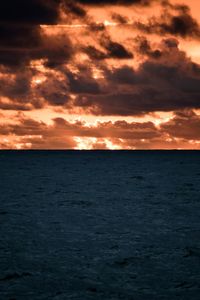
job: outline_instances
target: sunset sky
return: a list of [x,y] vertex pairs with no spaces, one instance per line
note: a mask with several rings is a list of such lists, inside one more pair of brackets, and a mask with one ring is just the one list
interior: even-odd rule
[[107,0],[2,0],[0,4],[0,149],[200,149],[200,1],[194,0]]

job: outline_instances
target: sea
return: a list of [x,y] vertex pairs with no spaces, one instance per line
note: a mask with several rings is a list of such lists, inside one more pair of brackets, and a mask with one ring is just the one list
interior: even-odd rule
[[65,151],[0,151],[0,300],[97,300],[175,300],[200,300],[200,151]]

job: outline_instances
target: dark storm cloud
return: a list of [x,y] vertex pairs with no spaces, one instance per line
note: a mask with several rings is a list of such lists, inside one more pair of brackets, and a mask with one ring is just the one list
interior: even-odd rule
[[0,43],[1,48],[12,48],[30,48],[34,47],[39,46],[40,42],[40,37],[39,28],[37,27],[18,24],[12,25],[14,24],[7,24],[3,23],[5,24],[0,24],[0,37],[1,45]]
[[69,100],[68,93],[67,82],[59,80],[50,74],[43,84],[38,86],[33,87],[32,82],[33,76],[37,74],[34,70],[28,69],[20,68],[16,70],[16,73],[12,73],[4,74],[0,79],[0,108],[6,110],[20,110],[24,111],[28,110],[37,109],[44,107],[47,103],[52,104],[55,106],[59,105],[63,105]]
[[65,0],[10,0],[0,2],[0,23],[19,24],[33,25],[48,24],[57,24],[60,16],[60,9],[68,10],[66,12],[82,17],[84,17],[86,14],[85,10],[79,6],[77,1]]
[[[154,16],[149,18],[148,22],[143,22],[139,21],[135,22],[133,28],[136,28],[145,33],[150,34],[156,34],[160,35],[169,34],[176,36],[180,36],[183,38],[189,37],[199,39],[200,37],[200,27],[197,21],[191,14],[190,8],[187,5],[173,4],[167,0],[159,1],[149,1],[149,4],[154,3],[154,2],[161,5],[162,9],[159,17]],[[112,19],[122,25],[128,25],[130,28],[130,21],[127,17],[117,13],[111,14]]]
[[55,24],[59,16],[58,11],[59,1],[55,0],[7,0],[0,2],[0,20],[2,24],[2,22],[18,24],[33,24],[38,25],[43,23],[50,24]]
[[146,37],[142,36],[137,36],[139,37],[136,37],[135,41],[137,45],[136,49],[139,54],[146,55],[153,58],[160,58],[162,55],[162,53],[160,49],[152,49],[152,48],[149,41],[148,41]]
[[12,67],[24,64],[26,64],[29,59],[30,54],[32,50],[38,48],[41,43],[41,36],[40,31],[38,26],[27,25],[11,24],[0,23],[0,64],[9,65]]
[[[200,66],[194,63],[188,58],[184,52],[179,50],[177,40],[173,39],[164,39],[157,49],[159,55],[155,55],[155,51],[149,41],[140,38],[136,43],[141,53],[141,46],[146,56],[146,60],[136,69],[127,65],[110,69],[102,61],[98,62],[100,70],[103,76],[101,79],[95,79],[93,75],[93,70],[90,64],[86,65],[77,65],[78,70],[75,74],[66,66],[56,67],[61,77],[57,78],[54,74],[49,73],[44,82],[35,87],[30,88],[30,82],[34,73],[29,72],[20,74],[20,72],[13,77],[2,77],[0,81],[1,95],[13,100],[8,103],[1,100],[1,108],[6,109],[16,108],[22,109],[24,103],[24,110],[36,108],[40,108],[48,104],[55,106],[62,106],[71,110],[82,109],[97,115],[120,115],[127,116],[140,115],[151,112],[160,111],[170,111],[188,108],[200,108]],[[71,98],[71,94],[74,94],[74,99]]]
[[58,35],[50,36],[43,36],[43,41],[42,39],[41,47],[34,52],[34,51],[31,53],[33,58],[36,59],[42,58],[48,60],[46,64],[46,66],[50,68],[54,68],[58,65],[61,65],[69,61],[72,57],[74,53],[74,50],[70,39],[68,35],[64,34],[59,35],[58,33]]
[[20,74],[20,73],[16,75],[15,78],[9,77],[1,78],[0,81],[0,85],[1,95],[2,95],[9,98],[18,97],[16,98],[24,97],[29,92],[30,88],[30,83],[29,78],[30,74]]
[[107,51],[108,55],[108,57],[122,59],[129,59],[133,58],[133,54],[131,52],[127,51],[125,47],[121,44],[116,42],[114,42],[109,39],[106,39],[101,42],[101,43]]
[[110,59],[108,58],[119,59],[131,59],[133,58],[133,54],[125,48],[122,44],[115,42],[109,41],[104,42],[106,43],[102,43],[102,45],[104,48],[106,52],[104,52],[98,49],[93,46],[88,46],[84,48],[83,47],[83,51],[92,59],[97,60]]
[[[68,36],[49,36],[41,35],[40,31],[33,28],[19,28],[19,34],[12,39],[2,40],[0,47],[0,64],[4,65],[11,68],[15,68],[21,66],[27,66],[31,60],[42,59],[46,59],[47,61],[46,65],[51,68],[55,67],[57,65],[62,64],[66,62],[70,59],[73,54],[72,46]],[[12,31],[15,32],[15,30]]]
[[181,111],[176,113],[174,118],[168,122],[161,125],[161,130],[162,130],[172,136],[179,138],[187,139],[192,140],[200,140],[200,116],[196,114],[192,111],[185,110]]
[[83,107],[88,107],[92,113],[96,114],[111,115],[134,115],[157,111],[170,111],[188,108],[200,108],[200,78],[199,65],[195,64],[188,58],[184,52],[179,50],[176,39],[167,39],[161,43],[158,57],[153,55],[150,44],[145,45],[144,49],[148,54],[148,59],[141,64],[139,68],[135,70],[131,67],[125,66],[111,70],[104,69],[105,82],[106,88],[104,92],[94,95],[78,94],[74,104],[76,106]]
[[99,94],[100,90],[100,88],[98,82],[92,77],[91,70],[88,70],[88,68],[82,67],[78,70],[81,70],[81,73],[77,75],[73,74],[70,72],[68,72],[67,77],[69,81],[69,85],[71,93],[80,94],[84,93],[89,94]]
[[84,48],[83,49],[83,50],[91,59],[96,60],[100,60],[108,58],[107,53],[104,52],[98,49],[97,49],[93,46],[88,46]]
[[169,24],[164,24],[164,23],[160,25],[161,31],[162,32],[171,33],[169,34],[175,35],[179,35],[183,37],[189,36],[194,37],[200,37],[200,29],[198,24],[195,19],[194,19],[188,14],[181,14],[183,15],[175,16],[171,17]]
[[[132,53],[128,50],[126,48],[123,44],[112,40],[105,27],[103,29],[96,33],[95,37],[101,49],[98,49],[94,46],[88,45],[90,46],[83,47],[83,50],[91,59],[98,60],[113,58],[114,59],[131,59],[134,57]],[[90,28],[91,32],[92,28]]]
[[45,106],[45,104],[49,104],[55,106],[63,106],[68,102],[70,98],[69,93],[69,89],[67,80],[61,80],[57,79],[54,75],[49,74],[47,78],[44,83],[38,86],[34,89],[37,98],[42,98],[43,100],[43,106]]
[[61,3],[64,5],[64,10],[68,13],[74,14],[74,15],[79,17],[82,18],[86,17],[87,13],[80,5],[78,5],[73,1],[66,1],[65,3]]
[[33,59],[48,59],[48,66],[53,67],[58,64],[66,62],[73,52],[71,46],[70,37],[65,35],[60,35],[56,37],[45,36],[40,27],[41,24],[53,25],[59,23],[60,13],[61,9],[66,10],[66,13],[78,16],[79,17],[84,17],[86,13],[84,9],[70,1],[66,1],[66,3],[60,0],[30,0],[28,1],[24,0],[0,1],[0,64],[11,67],[11,68],[28,65],[29,61]]
[[113,13],[112,15],[112,19],[118,23],[122,24],[126,24],[128,22],[128,18],[125,16],[123,16],[117,13]]
[[30,110],[34,107],[40,108],[41,106],[39,99],[34,98],[31,89],[31,79],[33,75],[31,71],[29,70],[25,70],[20,68],[15,72],[17,73],[12,73],[8,72],[2,73],[3,75],[0,79],[0,109],[7,110],[21,110],[23,111]]
[[197,21],[190,15],[190,11],[186,10],[182,11],[177,15],[172,15],[169,11],[165,11],[159,18],[152,18],[146,23],[136,22],[134,25],[140,30],[146,33],[152,34],[153,33],[161,35],[166,34],[170,34],[176,36],[180,36],[184,38],[189,37],[199,39],[200,37],[200,27]]

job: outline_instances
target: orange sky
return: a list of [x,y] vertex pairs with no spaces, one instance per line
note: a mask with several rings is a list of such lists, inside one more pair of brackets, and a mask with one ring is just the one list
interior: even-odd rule
[[105,1],[83,1],[59,0],[57,4],[52,0],[42,1],[30,1],[29,6],[25,4],[20,11],[16,9],[19,0],[13,0],[12,4],[14,13],[10,13],[9,2],[0,4],[1,17],[0,28],[0,149],[172,149],[200,149],[200,53],[199,49],[200,29],[200,2],[193,0],[164,2],[157,0],[145,1],[106,1],[106,5],[102,5]]

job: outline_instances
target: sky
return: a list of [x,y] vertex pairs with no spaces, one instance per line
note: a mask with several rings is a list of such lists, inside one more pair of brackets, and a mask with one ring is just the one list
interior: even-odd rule
[[148,149],[200,149],[200,1],[194,0],[77,0],[1,0],[0,5],[0,149]]

